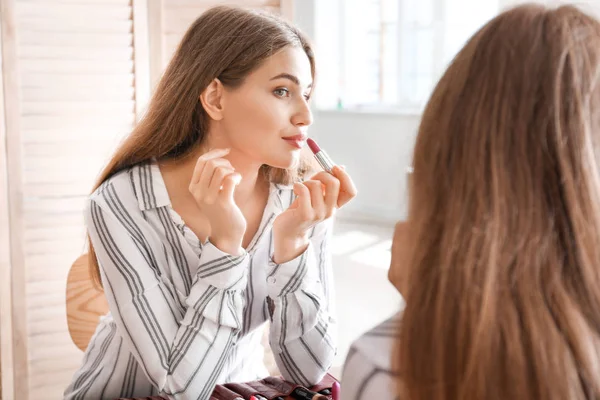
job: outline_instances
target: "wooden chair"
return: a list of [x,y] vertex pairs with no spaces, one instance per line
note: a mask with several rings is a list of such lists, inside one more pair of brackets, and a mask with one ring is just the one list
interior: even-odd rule
[[94,332],[99,322],[99,318],[107,313],[109,308],[103,291],[97,289],[94,285],[88,269],[88,254],[84,254],[75,260],[70,269],[67,280],[66,297],[66,307],[68,328],[72,340],[77,347],[83,351],[85,351]]

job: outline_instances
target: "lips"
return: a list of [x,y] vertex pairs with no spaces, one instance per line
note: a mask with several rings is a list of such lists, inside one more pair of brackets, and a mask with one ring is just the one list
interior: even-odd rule
[[302,134],[298,134],[293,136],[283,137],[284,140],[290,140],[301,141],[305,141],[307,138],[307,136]]
[[298,135],[290,136],[281,138],[283,139],[291,145],[296,148],[301,149],[303,145],[307,138],[307,136],[305,135],[300,134]]

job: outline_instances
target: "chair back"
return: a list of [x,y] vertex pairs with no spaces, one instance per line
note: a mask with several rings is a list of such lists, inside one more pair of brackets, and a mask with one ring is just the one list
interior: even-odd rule
[[84,254],[75,260],[70,269],[67,280],[66,297],[66,307],[68,328],[72,340],[77,347],[83,351],[85,351],[97,327],[100,317],[108,313],[109,309],[104,292],[95,287],[89,273],[88,264],[88,254]]

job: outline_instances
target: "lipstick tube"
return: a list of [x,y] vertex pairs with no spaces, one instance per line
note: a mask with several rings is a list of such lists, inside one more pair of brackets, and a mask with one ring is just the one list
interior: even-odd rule
[[321,149],[313,139],[308,138],[307,143],[309,147],[313,153],[317,161],[322,168],[327,172],[332,174],[332,170],[335,164],[324,150]]

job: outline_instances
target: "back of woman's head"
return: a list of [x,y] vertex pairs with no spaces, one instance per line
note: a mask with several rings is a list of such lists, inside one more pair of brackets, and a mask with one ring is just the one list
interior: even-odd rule
[[456,57],[437,86],[425,110],[414,151],[414,171],[410,193],[409,225],[412,237],[412,261],[408,267],[407,302],[398,350],[401,386],[407,399],[600,399],[600,186],[598,158],[600,149],[600,23],[570,5],[554,9],[529,4],[504,12],[482,28]]

